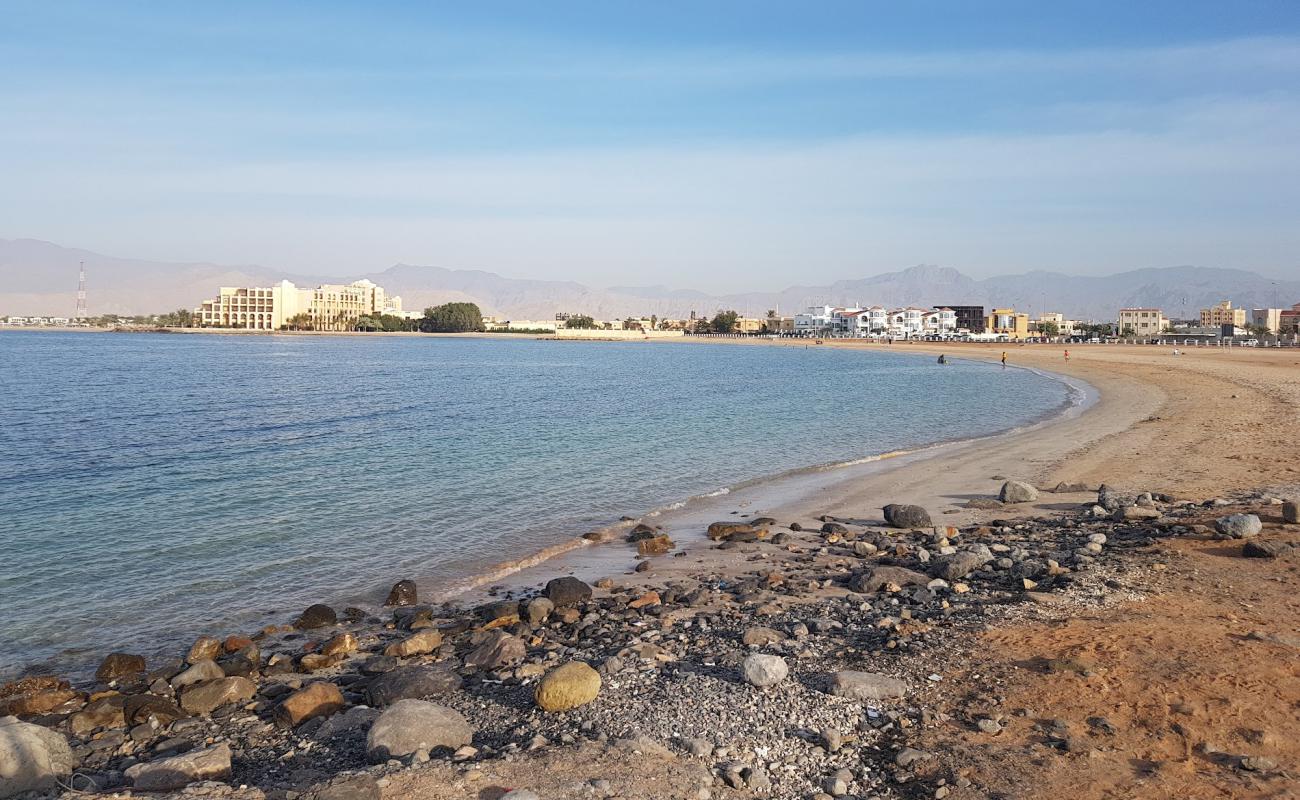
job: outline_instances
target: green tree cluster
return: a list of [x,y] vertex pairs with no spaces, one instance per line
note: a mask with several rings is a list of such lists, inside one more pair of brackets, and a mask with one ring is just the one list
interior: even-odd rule
[[735,310],[729,310],[724,312],[718,312],[710,323],[711,330],[716,333],[731,333],[735,332],[739,315]]
[[576,315],[568,318],[564,323],[564,327],[571,329],[597,329],[601,327],[591,316],[583,315]]
[[360,331],[377,332],[398,332],[413,331],[417,329],[417,321],[390,314],[364,315],[357,320],[356,329]]
[[425,309],[423,318],[419,320],[418,326],[420,331],[443,333],[478,332],[485,330],[481,312],[477,304],[462,302],[453,302]]

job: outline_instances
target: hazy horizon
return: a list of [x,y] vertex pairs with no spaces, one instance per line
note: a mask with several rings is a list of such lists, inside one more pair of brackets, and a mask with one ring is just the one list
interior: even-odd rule
[[1160,2],[1140,5],[921,2],[903,7],[830,2],[809,9],[774,3],[659,4],[643,8],[584,3],[429,9],[389,3],[360,9],[333,3],[168,8],[146,4],[6,3],[0,50],[7,123],[0,131],[1,237],[39,239],[125,258],[257,265],[291,274],[347,277],[406,263],[600,286],[659,286],[717,292],[822,284],[933,263],[978,278],[1040,270],[1087,276],[1180,265],[1239,268],[1279,279],[1295,274],[1300,250],[1300,102],[1300,7],[1286,2]]

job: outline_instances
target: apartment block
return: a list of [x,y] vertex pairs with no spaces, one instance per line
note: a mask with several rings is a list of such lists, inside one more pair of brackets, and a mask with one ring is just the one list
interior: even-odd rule
[[254,330],[282,330],[299,321],[315,330],[339,331],[352,329],[361,316],[377,314],[401,314],[401,299],[397,296],[388,296],[383,288],[365,279],[345,285],[327,284],[312,288],[300,288],[286,280],[269,287],[221,287],[216,298],[202,303],[195,311],[195,324],[200,327],[212,327]]
[[1117,323],[1117,329],[1122,335],[1145,336],[1157,336],[1166,331],[1169,326],[1168,320],[1164,317],[1161,309],[1155,308],[1126,308],[1119,311]]

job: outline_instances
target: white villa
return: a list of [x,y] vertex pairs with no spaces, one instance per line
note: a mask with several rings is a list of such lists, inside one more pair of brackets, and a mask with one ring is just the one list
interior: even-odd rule
[[957,332],[956,312],[946,307],[929,309],[909,307],[890,310],[882,306],[839,308],[822,305],[808,308],[805,312],[795,315],[794,329],[796,334],[838,336],[857,338],[881,337],[898,338],[913,338],[929,336],[950,336]]

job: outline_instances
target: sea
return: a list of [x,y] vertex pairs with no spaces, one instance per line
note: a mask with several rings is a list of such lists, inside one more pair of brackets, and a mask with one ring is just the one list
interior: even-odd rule
[[447,599],[476,585],[489,569],[559,547],[591,530],[798,469],[852,462],[884,453],[988,435],[1033,424],[1077,402],[1076,390],[1051,375],[954,358],[946,365],[904,351],[638,342],[628,343],[449,337],[137,334],[0,332],[0,678],[35,669],[84,674],[108,650],[178,654],[198,634],[256,630],[317,602],[378,605],[395,579],[418,576],[422,595]]

